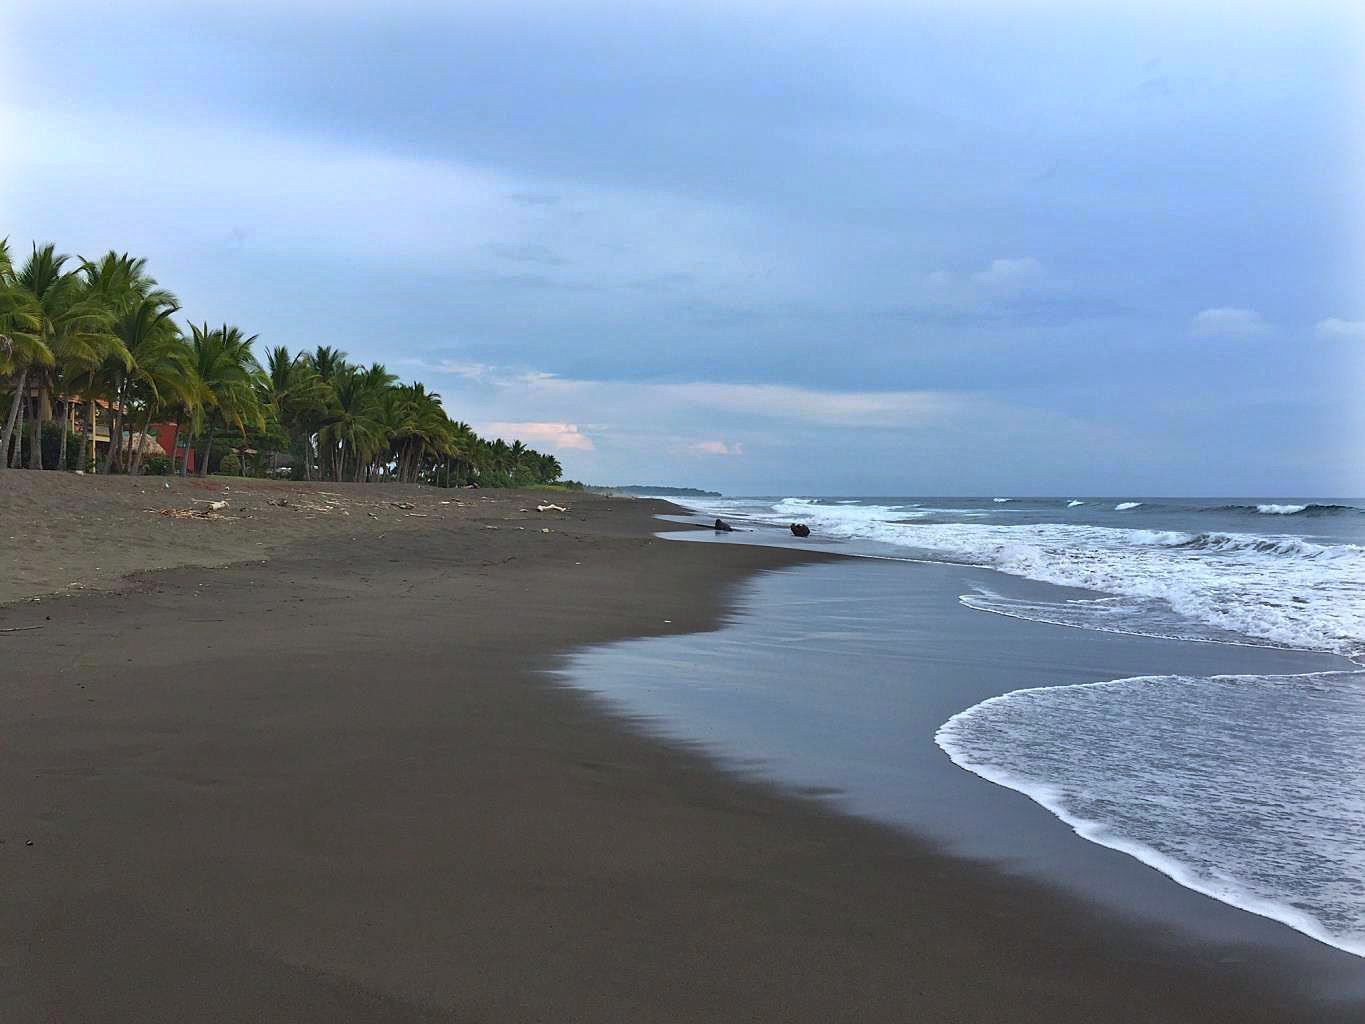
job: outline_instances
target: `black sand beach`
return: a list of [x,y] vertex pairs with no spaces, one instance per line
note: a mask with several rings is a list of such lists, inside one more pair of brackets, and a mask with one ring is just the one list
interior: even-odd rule
[[[573,497],[571,515],[521,513],[535,498],[507,494],[457,512],[428,490],[411,498],[421,518],[350,516],[371,544],[326,515],[282,539],[268,531],[289,510],[273,504],[258,520],[159,522],[168,530],[228,528],[271,551],[270,562],[165,570],[95,593],[0,608],[4,670],[0,850],[7,896],[0,904],[0,1017],[7,1021],[646,1021],[1358,1021],[1362,1008],[1314,1000],[1303,979],[1246,949],[1191,943],[1031,880],[1008,876],[905,835],[729,775],[684,748],[637,735],[546,675],[575,646],[715,628],[746,577],[813,558],[781,549],[670,543],[653,538],[662,504]],[[140,494],[107,509],[104,539],[138,516]],[[4,537],[24,533],[11,503]],[[40,555],[26,553],[30,578],[42,577]],[[30,495],[21,508],[42,515],[43,497]]]

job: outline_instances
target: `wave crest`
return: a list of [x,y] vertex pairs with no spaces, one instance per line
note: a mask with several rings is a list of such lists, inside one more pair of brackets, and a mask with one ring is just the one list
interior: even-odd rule
[[1334,503],[1316,503],[1310,502],[1301,504],[1286,503],[1234,504],[1199,509],[1199,511],[1224,512],[1240,512],[1264,515],[1299,516],[1312,516],[1361,513],[1365,510],[1353,505]]

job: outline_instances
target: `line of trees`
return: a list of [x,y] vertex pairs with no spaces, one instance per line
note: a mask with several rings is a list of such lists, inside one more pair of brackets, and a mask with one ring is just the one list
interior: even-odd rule
[[[112,251],[97,260],[73,259],[49,245],[36,246],[21,267],[12,262],[7,241],[0,243],[0,470],[19,465],[24,452],[27,468],[139,473],[147,469],[144,444],[125,442],[125,431],[140,439],[151,423],[173,422],[191,440],[201,476],[234,450],[255,450],[259,472],[268,453],[285,454],[293,476],[316,480],[426,482],[441,485],[528,486],[558,482],[563,471],[557,459],[521,444],[481,438],[465,423],[449,418],[438,395],[417,382],[403,384],[381,364],[357,365],[332,346],[292,354],[284,345],[268,349],[262,363],[252,348],[257,340],[231,325],[178,325],[179,302],[147,273],[145,261]],[[95,415],[100,402],[109,410],[112,444],[96,459]],[[68,402],[79,402],[87,415],[76,445],[69,435]],[[44,431],[52,433],[58,423],[55,458],[44,457]]]

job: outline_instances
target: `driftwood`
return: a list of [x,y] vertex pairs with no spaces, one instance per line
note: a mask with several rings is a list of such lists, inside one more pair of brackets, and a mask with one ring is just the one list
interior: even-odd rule
[[0,633],[10,633],[24,631],[35,630],[43,628],[42,624],[28,626],[0,628]]
[[159,515],[170,518],[185,519],[192,518],[212,520],[228,519],[233,517],[224,516],[210,509],[201,510],[188,508],[163,508],[159,510],[148,509],[147,511],[157,511]]

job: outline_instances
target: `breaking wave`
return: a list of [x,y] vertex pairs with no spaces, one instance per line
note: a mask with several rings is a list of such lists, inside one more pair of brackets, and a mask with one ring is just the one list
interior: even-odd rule
[[787,499],[750,511],[749,516],[782,526],[798,517],[823,537],[893,546],[906,557],[977,564],[1022,578],[1098,592],[1095,597],[1118,598],[1113,604],[1085,606],[1053,601],[1048,610],[1009,609],[1011,615],[1154,635],[1247,642],[1356,656],[1365,653],[1365,548],[1355,544],[1321,543],[1293,535],[1137,529],[1073,523],[998,524],[971,518],[972,511],[955,511],[960,521],[942,522],[941,509],[903,505],[831,505],[805,499]]
[[957,765],[990,781],[1025,794],[1069,824],[1083,838],[1131,855],[1185,886],[1242,909],[1277,920],[1326,944],[1365,957],[1365,799],[1365,761],[1358,755],[1365,741],[1365,672],[1281,676],[1150,676],[1095,683],[1019,690],[986,700],[952,717],[939,729],[935,740]]
[[1338,514],[1359,514],[1365,510],[1355,506],[1343,504],[1321,503],[1287,504],[1266,503],[1251,505],[1227,505],[1203,511],[1221,511],[1244,512],[1266,515],[1294,516],[1303,515],[1312,516]]

